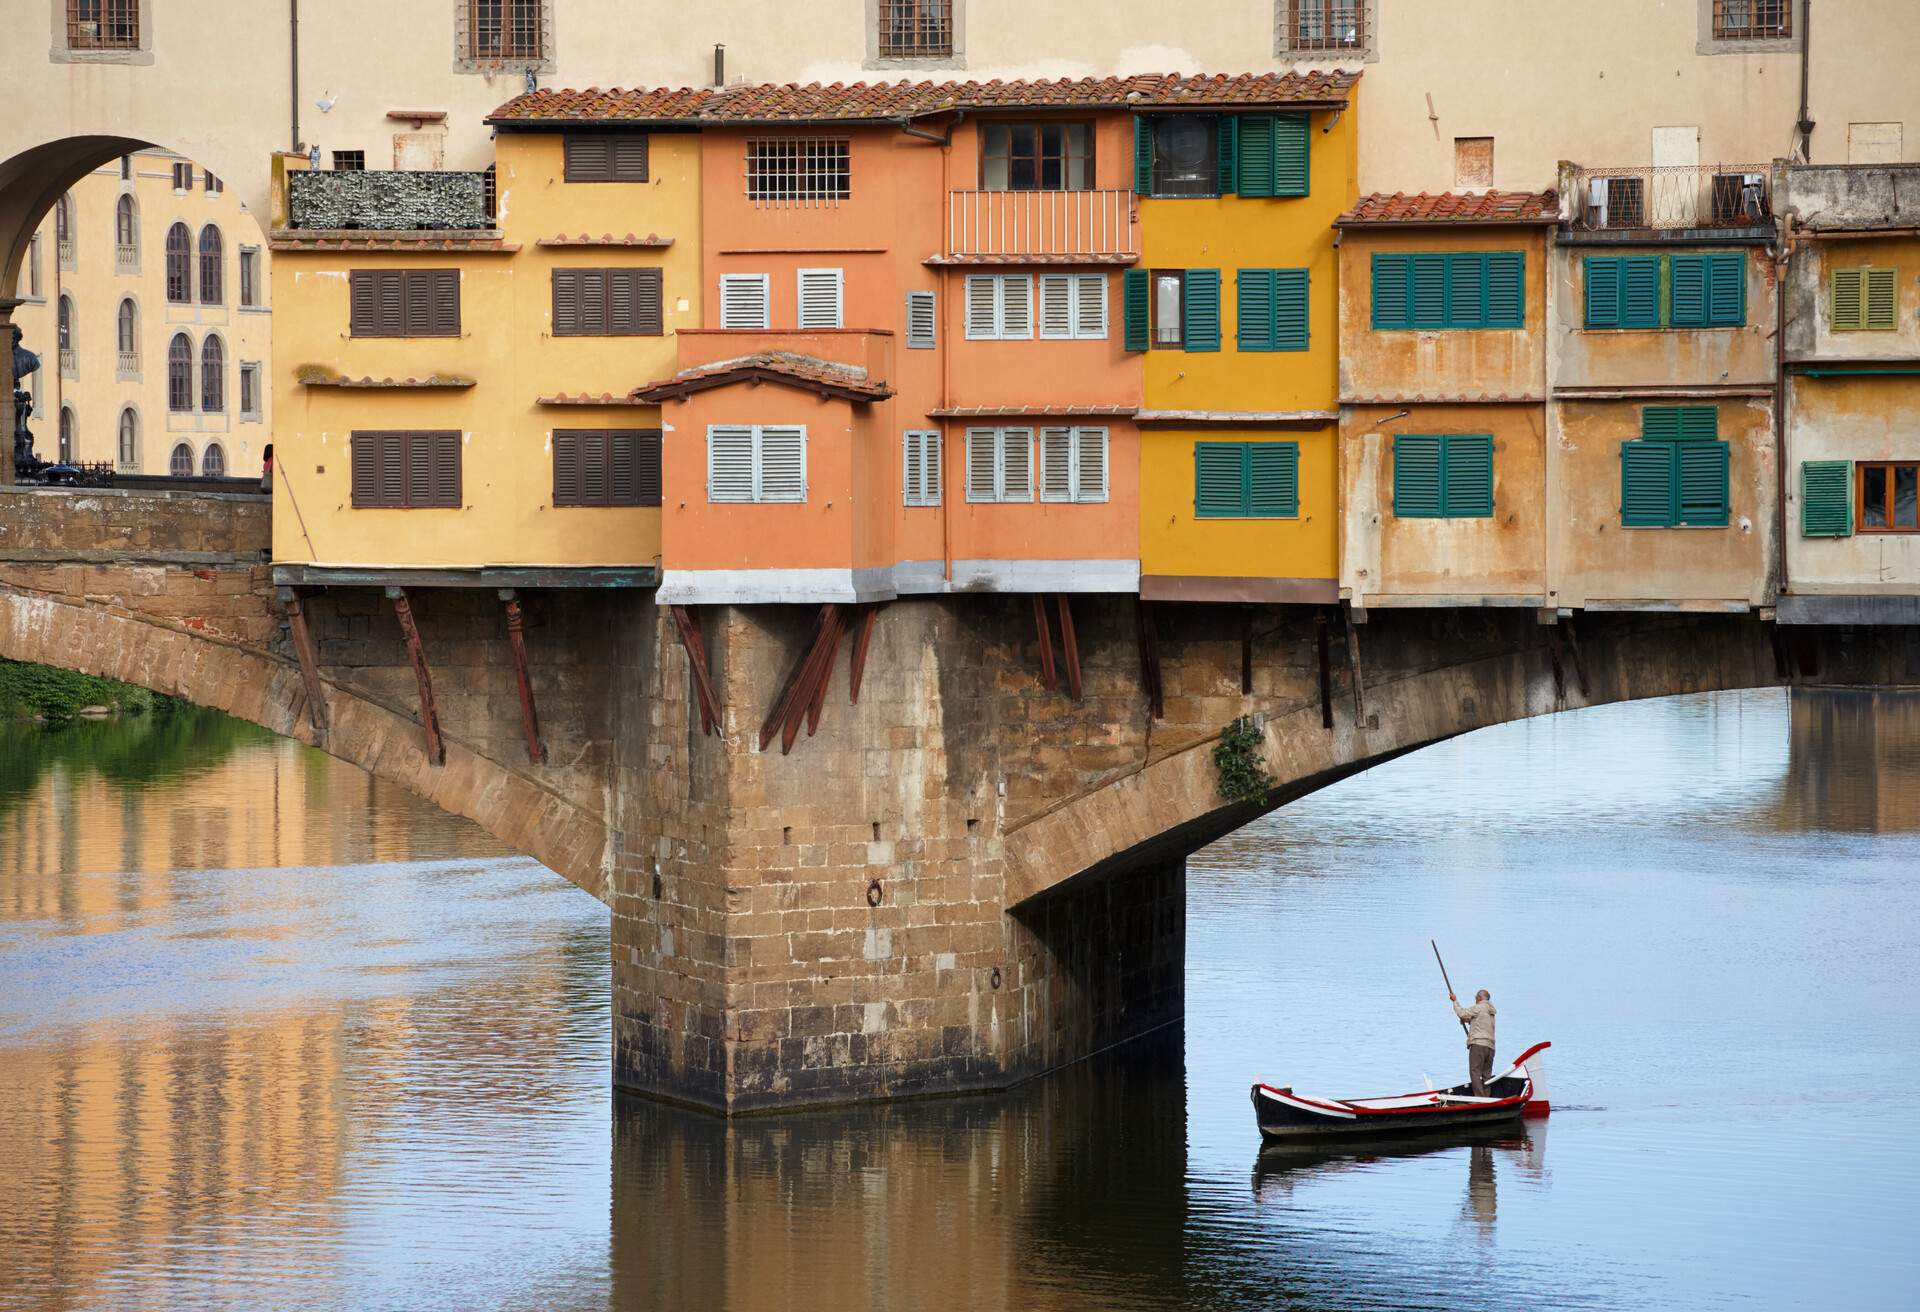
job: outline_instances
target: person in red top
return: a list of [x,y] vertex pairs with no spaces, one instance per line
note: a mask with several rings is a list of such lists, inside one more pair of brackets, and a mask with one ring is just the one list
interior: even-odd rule
[[263,451],[263,460],[260,490],[264,493],[270,493],[272,489],[273,469],[273,444],[267,443]]

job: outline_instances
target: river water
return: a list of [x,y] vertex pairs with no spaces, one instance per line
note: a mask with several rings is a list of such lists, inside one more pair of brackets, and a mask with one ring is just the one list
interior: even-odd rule
[[[1006,1094],[733,1122],[609,1094],[606,910],[468,826],[319,754],[211,714],[0,732],[0,1308],[838,1308],[1909,1308],[1920,1304],[1920,1139],[1907,1104],[1920,1070],[1920,699],[1770,692],[1681,698],[1570,714],[1477,733],[1401,759],[1274,813],[1191,860],[1186,1025]],[[1385,1093],[1463,1077],[1464,1053],[1427,944],[1439,939],[1459,990],[1492,989],[1505,1053],[1550,1038],[1551,1119],[1492,1143],[1342,1156],[1262,1156],[1246,1095],[1254,1077],[1333,1094]]]

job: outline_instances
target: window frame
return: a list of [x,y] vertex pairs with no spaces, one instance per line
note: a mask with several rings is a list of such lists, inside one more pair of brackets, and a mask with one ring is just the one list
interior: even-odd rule
[[[965,461],[963,475],[964,500],[970,505],[1032,504],[1037,496],[1035,445],[1036,432],[1032,426],[975,426],[964,429]],[[975,496],[975,435],[991,435],[993,451],[993,496]],[[1009,492],[1007,477],[1007,452],[1018,443],[1023,443],[1026,450],[1025,488],[1016,492]]]
[[[1490,433],[1394,433],[1392,449],[1392,513],[1396,519],[1493,519],[1497,506],[1494,436]],[[1402,460],[1415,455],[1412,445],[1403,453],[1402,442],[1436,442],[1434,472],[1436,495],[1433,510],[1425,510],[1401,506]],[[1463,452],[1484,453],[1487,470],[1486,498],[1456,505],[1450,468],[1456,448]]]
[[238,248],[237,271],[237,305],[243,309],[255,309],[264,308],[260,297],[262,260],[260,247],[243,245]]
[[[198,463],[190,442],[178,441],[170,448],[168,474],[172,477],[193,477]],[[184,470],[180,467],[183,463],[180,457],[185,452]]]
[[[1037,331],[1034,276],[1029,273],[970,273],[965,276],[962,289],[966,299],[963,319],[965,339],[975,341],[1019,341],[1034,340]],[[986,332],[975,332],[973,287],[989,283],[993,286],[992,329]],[[1008,325],[1006,288],[1017,281],[1025,286],[1025,323],[1023,332],[1011,330]]]
[[832,205],[851,198],[852,137],[848,136],[750,136],[743,145],[743,184],[746,200],[757,207]]
[[[463,277],[460,267],[447,268],[350,268],[349,273],[349,338],[356,340],[436,338],[445,339],[462,337],[463,315]],[[385,331],[380,312],[389,279],[397,288],[400,322],[398,331]],[[451,285],[452,325],[445,329],[434,328],[436,304],[442,288]],[[424,283],[423,301],[426,318],[424,324],[416,321],[415,283]],[[370,313],[364,317],[359,311],[363,292],[371,301]]]
[[260,421],[263,417],[264,407],[262,390],[263,372],[262,363],[258,361],[240,361],[236,373],[236,397],[237,413],[242,420]]
[[[196,352],[191,336],[186,331],[179,331],[169,336],[166,363],[167,395],[167,413],[172,414],[190,414],[194,412],[195,391],[193,381]],[[177,349],[183,342],[185,346],[184,352]]]
[[205,306],[221,306],[225,304],[224,266],[225,250],[224,234],[216,223],[207,223],[201,227],[197,236],[195,248],[199,289],[198,303]]
[[[796,290],[795,323],[797,331],[832,331],[844,328],[845,314],[845,268],[797,268],[795,286]],[[809,279],[819,284],[830,286],[832,290],[832,307],[831,322],[809,322]]]
[[[1110,334],[1110,279],[1105,272],[1045,272],[1037,276],[1037,306],[1033,321],[1038,340],[1106,340]],[[1049,285],[1066,287],[1067,329],[1063,332],[1049,332],[1047,306]],[[1082,289],[1097,284],[1100,289],[1097,331],[1087,324]]]
[[199,411],[204,414],[225,414],[227,410],[226,370],[227,366],[225,343],[219,332],[210,332],[201,340],[199,356]]
[[[1311,272],[1309,268],[1269,268],[1237,268],[1235,283],[1235,350],[1247,353],[1280,353],[1303,352],[1311,349]],[[1299,303],[1298,334],[1294,335],[1283,321],[1283,301],[1290,301],[1297,286]],[[1248,328],[1255,325],[1251,316],[1261,297],[1266,299],[1264,333],[1249,334]],[[1256,283],[1265,282],[1265,288],[1255,292]]]
[[[960,29],[964,11],[964,0],[872,0],[869,31],[872,35],[870,59],[886,64],[943,62],[957,60],[961,55]],[[905,19],[908,27],[921,25],[914,21],[929,10],[936,11],[930,30],[936,38],[944,31],[944,40],[924,40],[920,34],[910,34],[906,41],[899,40],[897,34],[904,30],[899,20]]]
[[[1795,0],[1708,0],[1708,38],[1715,42],[1768,42],[1791,41],[1795,36]],[[1748,17],[1744,24],[1731,25],[1726,14],[1731,4],[1742,4]],[[1773,8],[1780,16],[1771,24],[1766,24],[1760,17],[1762,8]]]
[[906,292],[906,325],[905,340],[906,348],[912,350],[926,350],[937,349],[939,338],[938,307],[936,291],[915,289]]
[[[651,180],[651,134],[643,131],[592,132],[573,131],[563,134],[563,182],[571,184],[644,183]],[[596,162],[585,157],[589,143],[604,150],[603,158]],[[638,145],[636,169],[634,154],[622,148]]]
[[[1197,521],[1250,520],[1298,520],[1300,516],[1299,471],[1299,442],[1293,439],[1278,441],[1221,441],[1204,439],[1193,442],[1193,517]],[[1255,448],[1287,455],[1286,463],[1291,463],[1292,499],[1291,509],[1266,513],[1256,513],[1252,487],[1253,473],[1253,452]],[[1239,465],[1240,492],[1238,501],[1231,510],[1204,508],[1201,499],[1201,461],[1203,452],[1221,452],[1236,451]]]
[[[978,187],[981,191],[999,193],[1048,193],[1093,191],[1097,189],[1097,130],[1092,119],[1053,119],[1013,118],[981,121],[978,125]],[[1034,186],[1013,186],[1014,163],[1020,159],[1030,159],[1033,167]],[[1028,130],[1034,134],[1034,150],[1030,157],[1013,154],[1013,138],[1017,130]],[[1062,148],[1058,156],[1049,156],[1044,149],[1045,129],[1056,127],[1063,131]],[[1061,184],[1058,188],[1041,185],[1046,164],[1049,159],[1058,159]],[[1006,185],[993,186],[989,177],[989,167],[996,159],[1005,160]],[[998,155],[990,149],[990,134],[997,131],[1005,134],[1007,150]],[[1071,147],[1071,135],[1076,128],[1084,132],[1084,151],[1077,153]],[[1070,185],[1069,180],[1076,159],[1080,164],[1083,186]]]
[[[665,297],[663,268],[658,265],[596,266],[569,266],[556,267],[550,270],[550,333],[553,338],[594,337],[659,337],[665,335]],[[560,325],[560,297],[563,278],[581,279],[590,274],[599,274],[602,278],[601,330],[579,326],[563,331]],[[630,328],[616,328],[613,321],[613,295],[612,280],[617,277],[633,279],[634,316]],[[659,320],[650,322],[639,315],[641,295],[650,281],[658,310]],[[576,319],[584,323],[587,318],[583,282],[576,291]]]
[[[718,326],[723,329],[754,331],[769,331],[771,326],[771,274],[762,273],[723,273],[719,275]],[[743,287],[757,285],[760,290],[760,322],[746,324],[728,321],[729,312],[728,291],[730,285]]]
[[366,159],[364,149],[355,148],[353,149],[336,149],[331,152],[331,171],[366,171]]
[[[1147,322],[1148,350],[1185,350],[1187,297],[1186,286],[1188,270],[1183,268],[1173,269],[1154,268],[1149,271],[1149,298]],[[1173,318],[1179,333],[1179,339],[1169,342],[1160,340],[1159,332],[1162,279],[1175,279],[1179,287],[1179,307]]]
[[[555,429],[552,433],[551,475],[551,503],[554,508],[659,508],[662,504],[663,481],[662,428],[585,428],[581,429]],[[597,499],[585,497],[586,478],[580,479],[581,496],[564,495],[560,477],[562,441],[582,443],[598,438],[601,442],[601,483],[606,495]],[[625,438],[633,443],[634,480],[630,489],[616,488],[614,474],[615,442]],[[585,462],[584,450],[577,450],[574,459]]]
[[[1854,533],[1858,535],[1909,535],[1920,533],[1920,460],[1900,460],[1855,461],[1853,481]],[[1897,486],[1897,473],[1900,469],[1912,471],[1916,488],[1915,523],[1901,526],[1895,522]],[[1883,484],[1883,505],[1886,523],[1882,526],[1869,526],[1866,517],[1867,504],[1866,494],[1867,474],[1868,470],[1881,471]]]
[[[1147,172],[1149,197],[1156,198],[1193,199],[1219,197],[1231,191],[1220,171],[1222,125],[1232,116],[1215,112],[1183,112],[1179,113],[1154,113],[1140,116],[1140,120],[1148,125],[1147,137],[1151,154]],[[1208,144],[1204,154],[1205,177],[1183,184],[1181,189],[1171,191],[1162,171],[1163,151],[1159,134],[1161,128],[1185,121],[1198,121],[1208,126]]]
[[[489,73],[504,70],[551,71],[554,63],[552,8],[551,0],[456,0],[456,31],[455,72]],[[514,9],[531,12],[534,48],[507,47],[506,36],[512,24]],[[497,25],[500,41],[498,48],[489,49],[482,42],[490,25]],[[498,14],[490,18],[482,12],[490,7]]]
[[[464,434],[459,430],[402,429],[398,430],[352,430],[349,435],[349,502],[352,509],[396,509],[403,510],[462,509],[464,505]],[[399,480],[400,500],[361,500],[357,454],[371,449],[362,440],[399,438],[402,461]],[[425,500],[416,502],[413,498],[412,468],[416,449],[425,442],[439,443],[451,438],[454,481],[453,499],[449,501],[435,497],[430,488]]]
[[140,427],[138,410],[131,404],[122,407],[116,429],[116,457],[120,470],[138,470],[140,462]]
[[[1719,406],[1708,404],[1642,406],[1642,432],[1638,438],[1621,441],[1620,526],[1624,528],[1728,528],[1732,526],[1731,443],[1718,435]],[[1634,460],[1629,457],[1629,450],[1638,453],[1665,452],[1667,506],[1663,519],[1631,519],[1628,508],[1628,481]],[[1684,500],[1685,452],[1715,450],[1723,487],[1722,500],[1709,511],[1689,513]]]
[[[809,498],[809,430],[806,424],[754,424],[709,424],[706,431],[707,499],[709,505],[805,505]],[[747,430],[750,435],[750,454],[751,490],[747,497],[715,497],[714,436],[716,430]],[[769,431],[782,433],[795,432],[799,436],[798,496],[768,496],[765,487],[765,439]]]
[[[53,63],[109,63],[149,65],[153,62],[151,29],[152,17],[152,0],[98,0],[91,7],[98,16],[90,19],[82,15],[82,0],[64,0],[55,10],[51,56]],[[85,25],[89,23],[105,24],[116,20],[121,26],[117,33],[86,32]]]
[[[1476,251],[1376,251],[1371,253],[1368,288],[1370,329],[1376,332],[1522,331],[1527,327],[1527,290],[1526,253],[1525,248]],[[1462,270],[1472,268],[1478,285],[1479,312],[1464,318],[1455,318],[1457,278]],[[1435,267],[1440,271],[1438,320],[1422,316],[1420,306],[1420,271]],[[1380,287],[1393,279],[1388,271],[1404,267],[1404,317],[1383,314]],[[1496,314],[1496,271],[1512,268],[1516,315],[1511,317]],[[1438,261],[1437,266],[1421,262]]]
[[[944,433],[939,429],[908,429],[903,431],[902,446],[902,506],[909,508],[939,507],[942,503],[944,484]],[[914,472],[917,467],[920,474],[916,483]]]
[[223,444],[216,439],[207,443],[200,452],[200,476],[204,478],[227,478],[226,455]]
[[193,305],[194,260],[195,256],[192,232],[184,221],[176,220],[167,230],[163,245],[165,300],[170,305]]
[[[1034,480],[1039,502],[1051,504],[1106,504],[1110,498],[1110,471],[1111,441],[1110,430],[1105,426],[1067,426],[1047,425],[1038,429],[1036,446],[1038,470]],[[1047,474],[1049,437],[1064,435],[1068,465],[1067,478],[1068,489],[1065,495],[1049,495]],[[1098,488],[1088,488],[1082,463],[1082,437],[1098,433],[1101,452]]]
[[[1900,323],[1898,266],[1862,264],[1828,267],[1827,296],[1828,326],[1830,332],[1866,332],[1897,331]],[[1844,322],[1840,316],[1840,290],[1842,277],[1854,279],[1855,315]],[[1875,297],[1874,280],[1883,275],[1886,283],[1887,314],[1884,321],[1877,321],[1873,312]]]

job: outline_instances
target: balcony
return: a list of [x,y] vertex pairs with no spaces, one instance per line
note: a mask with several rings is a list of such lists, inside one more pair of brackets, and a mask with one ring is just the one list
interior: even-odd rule
[[115,243],[116,272],[138,274],[140,265],[138,245]]
[[351,170],[290,172],[287,176],[289,218],[292,229],[328,231],[357,229],[374,231],[451,230],[484,230],[492,228],[486,197],[486,174],[478,171],[375,171]]
[[1587,231],[1618,230],[1711,230],[1771,228],[1773,216],[1769,165],[1707,165],[1592,168],[1563,164],[1560,171],[1563,217],[1572,229]]
[[77,377],[77,354],[74,348],[63,347],[58,350],[58,367],[60,376],[65,379],[72,379]]
[[950,192],[945,261],[951,263],[1071,262],[1129,264],[1138,260],[1133,193],[1126,190],[1035,191],[957,190]]
[[119,350],[117,354],[116,365],[116,380],[139,380],[142,376],[140,351]]

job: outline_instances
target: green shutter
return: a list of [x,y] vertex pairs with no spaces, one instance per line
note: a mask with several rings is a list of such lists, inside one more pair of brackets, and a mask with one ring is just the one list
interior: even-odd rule
[[1411,329],[1411,256],[1375,254],[1372,259],[1371,297],[1372,301],[1372,325],[1377,330]]
[[1195,468],[1195,514],[1197,518],[1220,517],[1243,517],[1246,512],[1245,483],[1245,443],[1196,442],[1194,446]]
[[1310,194],[1310,115],[1301,113],[1277,115],[1273,120],[1273,195],[1285,197],[1303,197]]
[[1218,351],[1220,347],[1220,296],[1219,273],[1218,269],[1191,269],[1186,271],[1184,290],[1184,349],[1190,352],[1205,352]]
[[1642,409],[1642,441],[1688,441],[1711,440],[1718,438],[1717,407],[1713,405],[1689,405],[1685,406],[1647,406]]
[[1487,258],[1487,300],[1488,312],[1484,327],[1498,329],[1522,328],[1525,323],[1525,252],[1493,252]]
[[1661,306],[1660,287],[1662,262],[1659,256],[1634,256],[1621,258],[1620,301],[1620,328],[1652,329],[1661,327]]
[[1491,435],[1474,434],[1470,435],[1450,435],[1444,438],[1442,448],[1443,485],[1442,512],[1449,517],[1490,517],[1493,512],[1493,441]]
[[1486,318],[1486,258],[1480,253],[1456,253],[1445,256],[1447,309],[1445,326],[1451,328],[1476,328],[1482,326]]
[[1714,327],[1739,327],[1745,324],[1746,256],[1743,252],[1722,252],[1704,257],[1707,266],[1708,284],[1708,324]]
[[1250,516],[1292,518],[1298,515],[1298,444],[1294,442],[1260,442],[1246,444],[1248,475],[1248,512]]
[[1830,273],[1830,328],[1835,331],[1862,329],[1865,325],[1864,270],[1857,268],[1835,268]]
[[1231,115],[1218,116],[1216,130],[1217,174],[1216,195],[1234,195],[1237,189],[1238,129],[1239,119]]
[[1136,115],[1134,122],[1134,191],[1141,195],[1150,195],[1152,187],[1153,147],[1152,122],[1148,117]]
[[1246,116],[1238,119],[1238,191],[1242,197],[1270,197],[1274,195],[1274,119],[1270,116]]
[[1587,257],[1584,261],[1584,326],[1589,329],[1609,329],[1621,326],[1620,304],[1621,264],[1619,257]]
[[1446,292],[1447,256],[1440,254],[1421,254],[1410,257],[1412,268],[1412,305],[1411,326],[1418,329],[1443,329],[1447,322],[1447,299]]
[[1275,270],[1255,269],[1242,269],[1237,272],[1236,289],[1236,343],[1240,351],[1271,351],[1277,349],[1274,336],[1274,312]]
[[1124,350],[1131,352],[1145,352],[1149,347],[1150,297],[1150,270],[1130,269],[1123,273]]
[[1442,514],[1442,438],[1435,436],[1395,434],[1393,444],[1393,509],[1397,518],[1438,517]]
[[1866,329],[1881,330],[1897,329],[1898,324],[1897,295],[1897,270],[1889,267],[1863,269],[1865,307],[1863,325]]
[[1621,445],[1622,484],[1621,523],[1627,527],[1671,527],[1675,518],[1674,493],[1675,447],[1669,443],[1625,441]]
[[1273,271],[1274,283],[1273,304],[1274,310],[1273,349],[1280,351],[1304,351],[1309,349],[1309,298],[1310,282],[1309,271],[1305,269],[1284,269]]
[[1703,254],[1673,255],[1671,264],[1670,325],[1677,328],[1708,326],[1708,257]]
[[1729,481],[1730,447],[1725,441],[1682,442],[1673,447],[1678,469],[1678,524],[1725,527],[1730,521],[1730,496]]
[[1802,532],[1805,537],[1849,537],[1853,530],[1853,478],[1851,461],[1807,461],[1802,464]]

